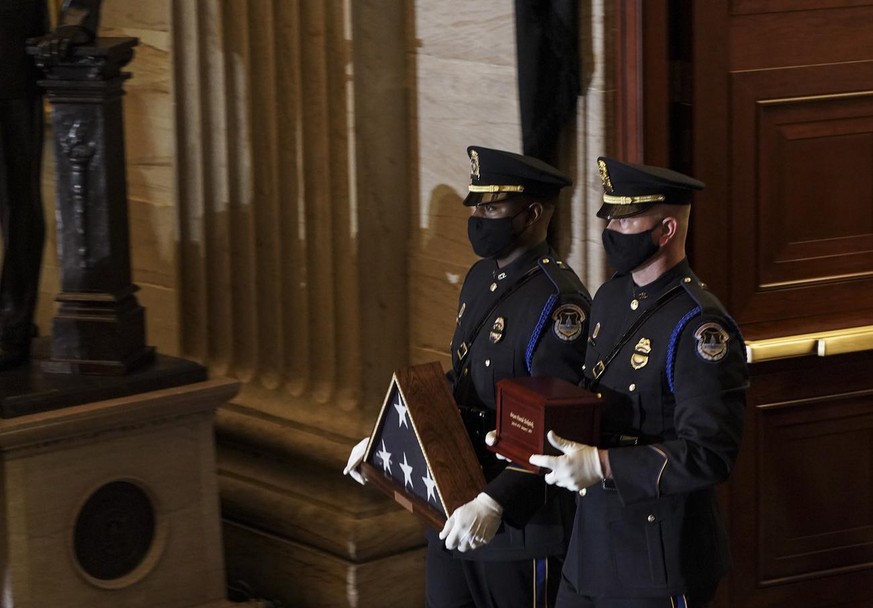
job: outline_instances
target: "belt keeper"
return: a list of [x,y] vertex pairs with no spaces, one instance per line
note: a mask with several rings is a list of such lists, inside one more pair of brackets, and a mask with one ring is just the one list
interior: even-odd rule
[[592,373],[595,379],[599,379],[605,370],[605,363],[601,360],[596,363],[593,368]]

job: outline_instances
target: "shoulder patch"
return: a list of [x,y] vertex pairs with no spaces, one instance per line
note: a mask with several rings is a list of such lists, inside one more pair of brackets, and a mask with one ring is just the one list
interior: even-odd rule
[[720,323],[713,322],[707,322],[698,327],[694,334],[696,341],[696,351],[698,356],[705,361],[715,362],[721,360],[727,354],[730,336]]
[[553,327],[553,332],[558,339],[565,342],[572,342],[578,339],[582,335],[586,316],[584,311],[576,304],[569,303],[560,306],[552,313]]

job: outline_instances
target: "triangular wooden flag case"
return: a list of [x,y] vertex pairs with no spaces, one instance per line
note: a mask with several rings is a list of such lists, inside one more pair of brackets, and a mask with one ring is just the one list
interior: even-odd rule
[[361,468],[368,481],[434,528],[441,529],[449,515],[459,506],[473,499],[485,485],[484,477],[441,366],[437,361],[395,371],[369,442]]

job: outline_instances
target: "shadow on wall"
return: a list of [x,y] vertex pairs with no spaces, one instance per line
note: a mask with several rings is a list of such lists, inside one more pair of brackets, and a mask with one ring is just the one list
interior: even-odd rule
[[432,190],[426,209],[426,217],[414,217],[415,227],[410,238],[410,351],[411,365],[440,360],[446,369],[450,362],[448,350],[453,333],[460,288],[467,271],[476,259],[467,238],[466,228],[469,211],[462,203],[463,199],[454,188],[441,183]]

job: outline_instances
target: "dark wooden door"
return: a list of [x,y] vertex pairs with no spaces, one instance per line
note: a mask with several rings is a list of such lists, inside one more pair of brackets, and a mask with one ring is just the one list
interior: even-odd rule
[[873,2],[854,0],[709,0],[684,4],[693,10],[691,72],[693,170],[709,184],[695,219],[694,250],[701,252],[696,264],[725,295],[728,304],[749,337],[767,337],[776,333],[824,330],[871,323],[873,319]]
[[830,357],[828,334],[839,329],[869,337],[873,323],[873,1],[847,0],[627,0],[623,5],[641,11],[637,29],[627,28],[642,50],[636,81],[619,67],[617,82],[636,83],[642,93],[619,95],[619,100],[644,100],[640,128],[623,131],[619,149],[642,161],[686,171],[705,181],[708,187],[695,199],[689,248],[693,267],[723,300],[749,340],[758,345],[792,345],[780,354],[753,362],[746,431],[739,461],[722,494],[731,536],[735,567],[719,592],[717,607],[873,607],[873,353],[866,338]]

